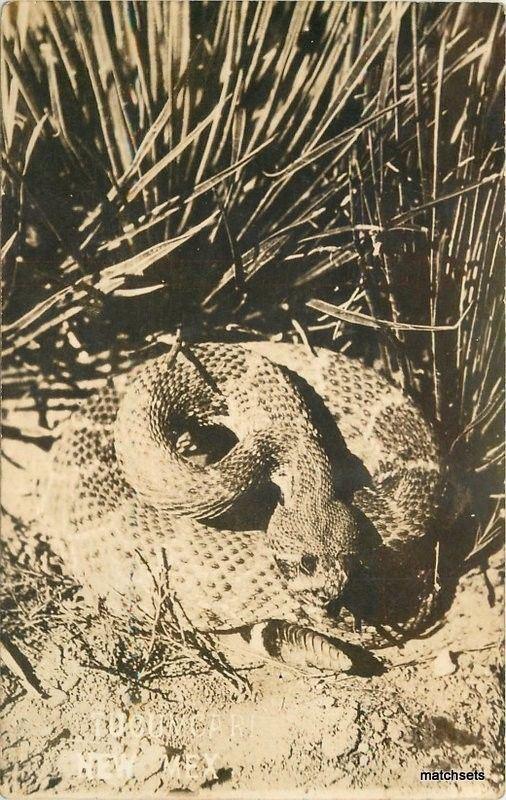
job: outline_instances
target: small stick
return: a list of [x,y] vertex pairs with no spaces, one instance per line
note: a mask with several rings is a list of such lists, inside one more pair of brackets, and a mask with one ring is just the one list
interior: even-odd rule
[[39,698],[48,699],[49,695],[42,687],[38,678],[31,664],[27,658],[11,640],[3,633],[0,642],[0,658],[11,672],[19,679],[28,693],[33,696]]

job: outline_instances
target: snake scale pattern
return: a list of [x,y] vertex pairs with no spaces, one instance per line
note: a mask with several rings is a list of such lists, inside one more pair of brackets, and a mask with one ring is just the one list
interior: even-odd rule
[[[244,643],[273,656],[325,667],[341,668],[346,659],[330,637],[348,631],[348,640],[375,644],[387,631],[408,629],[423,613],[432,578],[430,532],[441,489],[440,459],[432,432],[411,400],[371,369],[338,353],[319,348],[314,355],[301,345],[264,342],[241,344],[203,343],[155,357],[108,384],[89,399],[63,423],[44,488],[45,516],[56,549],[92,596],[103,598],[113,614],[154,614],[157,584],[167,575],[186,614],[197,629],[222,632],[238,630]],[[271,504],[264,522],[258,521],[264,503]],[[198,439],[214,443],[199,452]]]

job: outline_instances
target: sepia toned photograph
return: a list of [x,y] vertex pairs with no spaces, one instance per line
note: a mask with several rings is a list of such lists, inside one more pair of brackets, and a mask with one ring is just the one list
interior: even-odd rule
[[2,450],[0,568],[0,792],[3,798],[94,799],[179,797],[254,799],[502,798],[504,791],[504,6],[490,2],[368,2],[360,0],[14,0],[1,5]]

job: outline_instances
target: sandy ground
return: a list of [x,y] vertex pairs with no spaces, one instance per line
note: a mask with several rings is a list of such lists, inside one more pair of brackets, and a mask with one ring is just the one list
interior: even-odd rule
[[[374,677],[305,675],[274,664],[252,663],[238,657],[253,691],[241,694],[222,676],[202,666],[172,659],[169,673],[159,671],[138,685],[117,668],[122,656],[119,637],[107,622],[87,616],[77,595],[70,593],[48,620],[33,598],[22,606],[25,632],[15,639],[40,683],[38,689],[3,665],[3,694],[0,702],[2,745],[1,768],[3,796],[10,798],[26,796],[71,797],[167,796],[169,792],[192,791],[199,797],[249,796],[254,797],[436,797],[440,796],[499,797],[503,790],[503,554],[491,557],[485,573],[477,568],[461,578],[452,607],[440,628],[427,636],[377,653],[387,669]],[[24,472],[6,463],[3,478],[3,502],[11,515],[33,518],[32,489]],[[12,551],[25,540],[34,583],[48,570],[44,549],[30,541],[31,529],[21,533],[9,516],[4,523],[4,537]],[[421,770],[483,771],[485,780],[421,781]],[[44,469],[45,456],[36,448],[28,448],[32,471]]]

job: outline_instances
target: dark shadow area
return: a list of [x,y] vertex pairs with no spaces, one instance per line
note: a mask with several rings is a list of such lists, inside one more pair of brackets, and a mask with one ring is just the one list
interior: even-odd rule
[[352,663],[352,667],[349,671],[350,674],[362,677],[380,676],[386,672],[386,668],[381,661],[369,651],[358,645],[330,637],[331,641],[338,646],[341,651],[351,659]]
[[[419,635],[444,615],[451,605],[466,555],[472,547],[471,537],[463,535],[465,519],[451,529],[443,518],[449,514],[444,503],[439,516],[434,522],[432,530],[441,532],[439,539],[434,532],[423,539],[406,542],[399,548],[385,547],[376,528],[358,507],[353,507],[359,524],[361,561],[351,574],[342,596],[330,602],[327,608],[329,616],[353,631],[360,642],[361,635],[365,643],[382,644],[399,643],[414,635]],[[297,374],[283,368],[306,402],[312,419],[321,437],[321,444],[333,467],[335,494],[345,502],[352,503],[354,493],[364,486],[373,488],[372,478],[362,461],[348,449],[337,423],[322,399],[308,383]],[[205,520],[206,524],[217,529],[265,531],[279,498],[279,487],[267,482],[247,491],[230,510],[211,520]],[[201,427],[186,421],[178,434],[188,435],[192,447],[183,455],[202,464],[216,463],[238,442],[235,434],[223,425]],[[375,634],[360,633],[361,623],[376,629]]]

